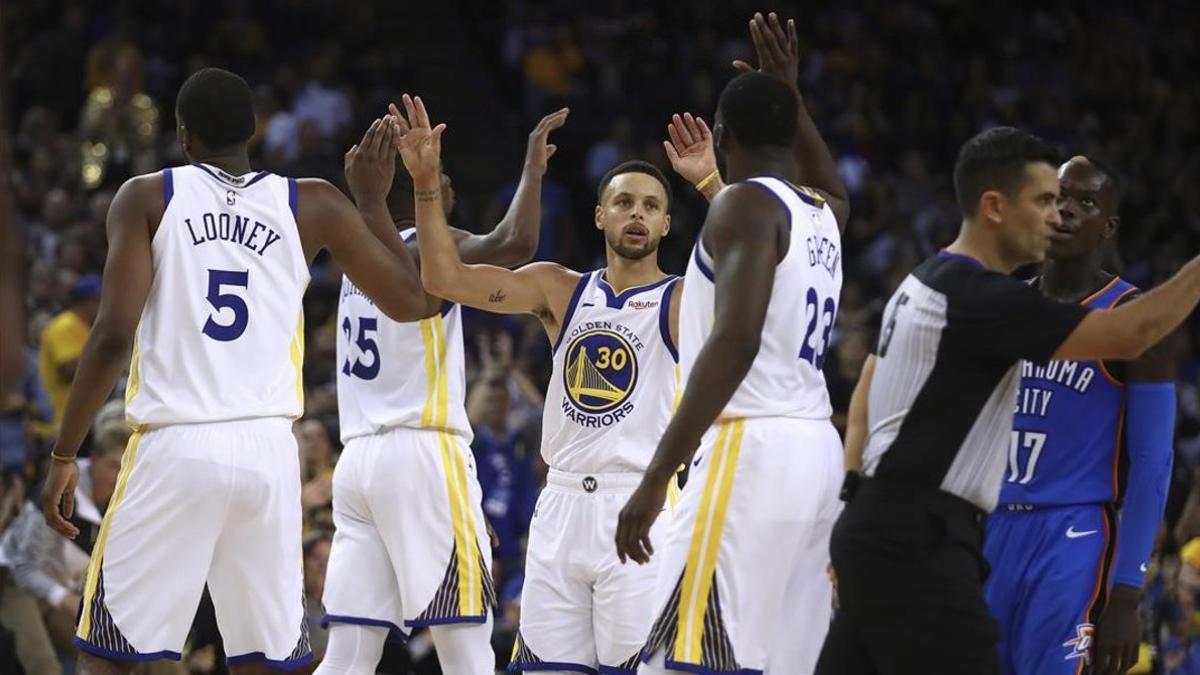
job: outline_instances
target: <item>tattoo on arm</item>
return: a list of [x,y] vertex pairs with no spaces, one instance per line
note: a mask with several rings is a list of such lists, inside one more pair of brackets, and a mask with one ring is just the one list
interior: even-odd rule
[[498,289],[497,291],[492,294],[488,297],[489,302],[494,303],[500,303],[505,299],[506,295],[502,290]]
[[423,202],[432,202],[436,200],[440,197],[440,190],[428,190],[426,191],[418,190],[414,193],[416,201]]

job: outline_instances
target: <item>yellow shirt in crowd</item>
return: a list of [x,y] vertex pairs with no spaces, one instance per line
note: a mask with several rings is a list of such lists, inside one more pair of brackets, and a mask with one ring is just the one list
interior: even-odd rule
[[39,373],[44,387],[54,408],[54,428],[57,432],[61,424],[72,380],[60,373],[62,365],[79,360],[90,331],[90,326],[75,312],[67,310],[55,317],[46,327],[41,337],[39,360]]

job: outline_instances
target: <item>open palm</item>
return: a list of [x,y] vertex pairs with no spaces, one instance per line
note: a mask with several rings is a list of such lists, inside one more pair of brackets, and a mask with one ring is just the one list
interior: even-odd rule
[[406,168],[414,180],[436,176],[440,173],[441,159],[440,160],[441,137],[446,127],[444,123],[432,126],[428,114],[419,96],[414,98],[405,93],[401,99],[405,109],[403,113],[392,103],[389,108],[399,128],[396,145]]
[[694,117],[689,112],[683,115],[675,114],[667,128],[670,141],[663,141],[664,149],[674,170],[683,178],[693,184],[700,182],[717,168],[713,145],[712,135],[707,125],[702,118]]

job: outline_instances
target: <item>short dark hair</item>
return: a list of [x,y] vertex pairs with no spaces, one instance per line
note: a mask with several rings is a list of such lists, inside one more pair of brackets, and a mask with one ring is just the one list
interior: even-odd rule
[[739,75],[728,83],[719,97],[718,109],[723,125],[743,146],[774,146],[791,147],[796,133],[799,101],[794,90],[779,78],[759,72],[747,72]]
[[617,165],[604,174],[597,189],[597,203],[603,203],[604,194],[612,180],[617,176],[628,173],[641,173],[649,175],[662,184],[667,196],[667,205],[668,211],[674,196],[669,180],[657,166],[642,160],[630,160]]
[[964,216],[974,212],[983,193],[990,190],[997,190],[1009,196],[1015,194],[1023,183],[1027,164],[1046,163],[1057,169],[1059,154],[1051,145],[1030,133],[1011,127],[996,127],[981,132],[962,145],[955,165],[953,178],[957,202]]
[[254,115],[251,89],[243,78],[225,69],[208,67],[195,72],[184,82],[177,96],[176,109],[183,124],[193,136],[209,149],[218,149],[245,143],[250,139],[254,132],[256,123]]

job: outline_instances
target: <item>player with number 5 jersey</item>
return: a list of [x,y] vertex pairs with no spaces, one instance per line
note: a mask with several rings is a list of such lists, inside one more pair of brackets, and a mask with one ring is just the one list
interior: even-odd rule
[[299,463],[290,421],[302,414],[303,299],[311,259],[324,247],[387,315],[399,320],[416,319],[424,309],[417,270],[388,219],[384,198],[392,166],[394,125],[390,118],[375,121],[362,144],[347,153],[347,176],[360,209],[324,180],[298,180],[250,170],[247,143],[256,126],[247,82],[227,71],[208,67],[192,75],[181,87],[176,104],[179,140],[192,164],[130,179],[118,192],[108,215],[109,248],[99,313],[81,360],[43,496],[45,519],[60,533],[74,538],[71,498],[79,472],[73,459],[95,414],[107,398],[130,350],[126,417],[135,430],[124,455],[116,489],[92,551],[75,640],[81,651],[79,673],[116,672],[113,662],[179,658],[204,589],[207,584],[233,673],[251,667],[296,668],[311,659],[303,603]]
[[[333,478],[334,534],[322,600],[330,633],[326,657],[317,673],[375,672],[387,639],[402,640],[416,627],[429,627],[443,674],[462,675],[491,672],[496,661],[490,643],[494,603],[490,552],[465,405],[465,359],[460,306],[426,293],[426,313],[418,322],[389,321],[349,278],[343,280],[338,313],[338,407],[343,450]],[[541,182],[550,154],[549,133],[566,123],[567,108],[544,117],[529,135],[523,175],[507,215],[491,232],[481,235],[453,231],[459,255],[472,262],[507,266],[526,262],[536,250],[540,223]],[[416,257],[420,252],[416,239],[412,179],[400,166],[388,200],[392,217]],[[440,174],[440,186],[448,195],[443,203],[447,216],[454,206],[449,178]]]

